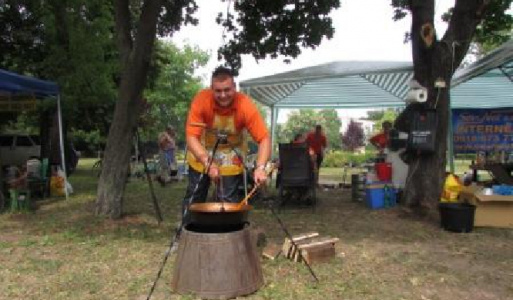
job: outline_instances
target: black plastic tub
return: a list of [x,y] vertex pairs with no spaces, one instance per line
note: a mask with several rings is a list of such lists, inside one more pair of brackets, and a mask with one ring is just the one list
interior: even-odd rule
[[475,206],[465,203],[440,203],[439,206],[441,225],[441,227],[445,230],[453,232],[464,233],[470,232],[473,230],[474,224]]

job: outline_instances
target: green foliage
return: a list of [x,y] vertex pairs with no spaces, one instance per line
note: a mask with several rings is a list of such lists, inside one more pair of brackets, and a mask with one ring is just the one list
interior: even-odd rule
[[302,47],[316,48],[324,38],[330,39],[334,33],[332,25],[332,20],[329,14],[333,9],[340,6],[340,0],[326,0],[292,1],[286,0],[258,1],[234,1],[234,9],[237,15],[230,12],[218,14],[217,22],[225,27],[227,31],[232,34],[230,41],[219,50],[219,58],[224,58],[231,67],[236,70],[241,68],[241,54],[251,54],[257,60],[264,59],[268,56],[275,59],[279,54],[295,58],[300,54]]
[[201,79],[194,76],[194,70],[199,67],[204,66],[208,61],[208,54],[198,48],[186,46],[182,50],[170,43],[160,41],[157,42],[152,62],[153,70],[159,70],[153,75],[153,79],[149,83],[145,95],[148,102],[148,108],[142,117],[143,139],[148,140],[156,140],[158,133],[168,125],[174,126],[177,136],[178,141],[184,141],[184,127],[190,102],[197,91],[201,88]]
[[74,129],[71,131],[72,135],[72,139],[75,149],[82,152],[86,156],[92,156],[96,155],[96,151],[104,149],[105,145],[105,137],[102,136],[99,130],[86,131],[79,129]]
[[28,72],[34,74],[38,74],[40,62],[38,58],[45,57],[48,50],[44,42],[42,44],[45,28],[41,21],[43,12],[41,1],[0,1],[0,54],[0,68],[16,71]]
[[322,166],[325,167],[341,167],[348,163],[359,164],[366,162],[375,157],[375,151],[367,151],[364,153],[356,153],[345,151],[330,151],[325,155]]
[[[477,44],[481,52],[480,54],[484,54],[489,52],[511,38],[513,27],[513,16],[507,11],[511,9],[511,0],[496,0],[489,3],[484,11],[483,22],[477,26],[473,39],[474,43]],[[442,19],[447,22],[449,22],[453,13],[453,7],[449,11],[442,15]]]
[[369,110],[368,112],[367,110],[367,115],[366,119],[372,121],[378,121],[382,119],[384,115],[385,111],[383,110]]
[[382,117],[378,120],[377,121],[374,127],[376,133],[380,131],[381,131],[382,126],[383,122],[388,121],[394,124],[394,122],[398,115],[398,111],[394,109],[390,108],[391,109],[384,110],[383,113]]
[[323,127],[326,137],[328,141],[328,146],[332,149],[341,149],[341,141],[340,130],[342,123],[335,109],[324,109],[319,112],[321,119],[320,123]]
[[39,135],[39,128],[37,123],[38,121],[37,117],[34,113],[30,112],[21,112],[16,118],[12,118],[6,122],[0,121],[0,132],[8,132],[6,131],[15,132],[26,133],[35,135]]
[[290,142],[296,134],[305,134],[313,130],[316,125],[319,124],[323,127],[323,130],[327,138],[329,147],[333,149],[340,149],[340,132],[341,122],[335,110],[333,109],[327,109],[317,112],[312,109],[303,109],[298,111],[294,111],[290,113],[286,123],[282,126],[277,127],[279,133],[278,136],[278,141],[282,143]]
[[113,36],[113,27],[114,21],[111,3],[99,0],[93,0],[85,2],[78,0],[66,1],[10,1],[5,5],[0,5],[0,28],[0,51],[7,54],[0,57],[0,67],[58,82],[60,88],[64,121],[69,126],[86,130],[96,129],[105,134],[111,122],[116,95],[116,81],[118,70],[118,54]]

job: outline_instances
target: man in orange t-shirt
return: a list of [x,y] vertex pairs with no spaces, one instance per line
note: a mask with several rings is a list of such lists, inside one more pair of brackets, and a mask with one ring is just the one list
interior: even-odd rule
[[324,156],[324,152],[327,146],[327,141],[326,137],[322,131],[322,125],[315,125],[315,131],[308,133],[306,140],[307,146],[308,144],[310,154],[315,156],[316,166],[317,172],[318,172],[322,163]]
[[[258,150],[255,170],[253,175],[256,184],[262,184],[268,179],[264,168],[270,156],[271,148],[270,138],[264,121],[254,104],[248,96],[236,91],[235,82],[232,72],[228,68],[220,67],[212,73],[211,88],[198,91],[191,104],[186,125],[186,139],[188,150],[187,161],[189,165],[189,182],[183,206],[196,202],[205,202],[211,180],[219,184],[217,191],[217,196],[221,201],[236,202],[240,201],[238,190],[243,181],[243,162],[240,157],[248,147],[243,133],[247,131],[258,145]],[[220,133],[226,136],[226,143],[220,143],[213,158],[213,148]],[[198,188],[193,196],[194,189],[198,183]],[[200,176],[205,172],[208,176]]]

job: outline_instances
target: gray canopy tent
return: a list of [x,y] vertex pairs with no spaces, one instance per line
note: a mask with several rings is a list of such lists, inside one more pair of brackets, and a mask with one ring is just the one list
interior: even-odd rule
[[[274,142],[275,126],[279,109],[290,108],[371,108],[404,107],[406,94],[410,88],[409,83],[413,76],[413,66],[411,62],[357,61],[338,61],[304,68],[268,76],[251,79],[240,82],[240,87],[242,91],[248,94],[255,100],[271,109],[271,135]],[[510,40],[486,56],[471,65],[456,72],[451,83],[451,108],[490,108],[509,107],[513,106],[513,40]]]
[[[65,182],[67,182],[64,147],[63,131],[61,107],[59,88],[56,83],[39,79],[32,77],[26,76],[0,69],[0,92],[8,95],[25,94],[33,94],[38,99],[42,99],[52,97],[56,99],[57,103],[59,137],[60,149],[61,165],[65,178]],[[67,188],[65,188],[66,200],[68,197]]]

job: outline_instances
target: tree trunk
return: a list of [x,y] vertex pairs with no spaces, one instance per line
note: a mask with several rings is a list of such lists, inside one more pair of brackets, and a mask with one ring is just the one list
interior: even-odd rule
[[[436,150],[434,154],[415,155],[409,165],[409,171],[404,193],[405,203],[421,214],[432,212],[436,207],[441,194],[445,177],[448,126],[449,122],[450,96],[450,82],[452,75],[463,59],[468,49],[477,24],[480,22],[484,8],[488,2],[484,0],[457,0],[453,14],[446,33],[442,40],[438,41],[433,27],[434,5],[434,0],[411,0],[412,24],[411,34],[412,40],[412,52],[414,67],[414,79],[428,89],[428,99],[425,106],[429,108],[435,108],[438,120],[436,132]],[[407,109],[398,119],[408,118]],[[434,85],[438,82],[445,86]]]
[[[128,166],[130,161],[132,140],[134,129],[137,123],[139,112],[136,108],[135,99],[139,98],[141,91],[126,86],[129,80],[123,79],[120,90],[120,98],[116,105],[112,124],[110,128],[107,143],[102,162],[102,170],[99,181],[96,208],[96,213],[100,215],[106,215],[114,219],[121,217],[123,212],[123,196],[128,174]],[[126,77],[130,77],[129,73]]]
[[116,13],[116,28],[121,56],[122,74],[118,98],[116,105],[113,120],[109,132],[103,159],[102,168],[97,191],[96,214],[108,216],[114,219],[120,218],[123,213],[123,199],[131,153],[132,140],[142,108],[141,94],[145,86],[148,69],[155,38],[158,13],[161,7],[161,1],[153,0],[145,1],[142,7],[142,11],[138,24],[135,42],[132,42],[130,29],[131,25],[129,5],[129,0],[117,0],[115,5]]

